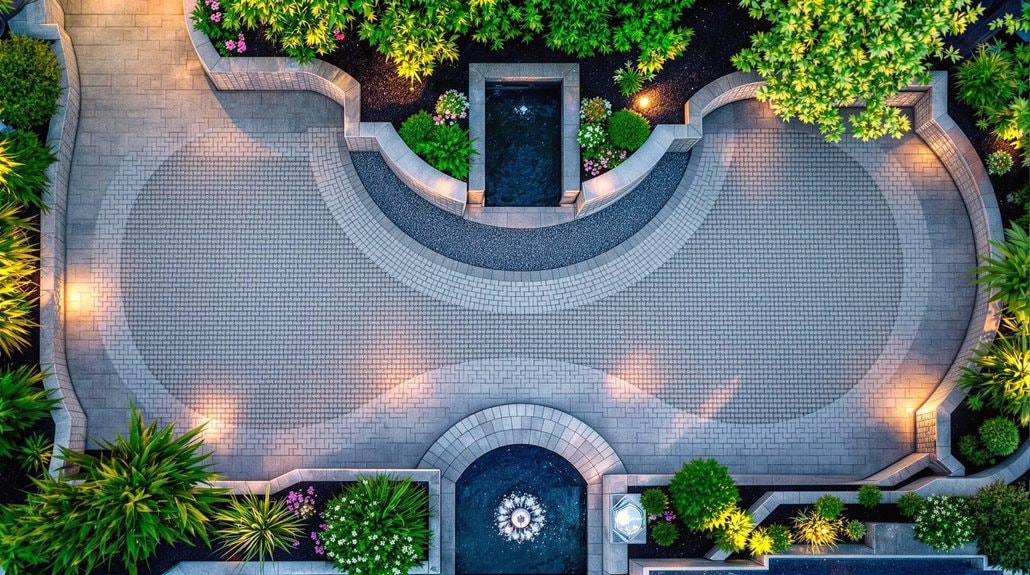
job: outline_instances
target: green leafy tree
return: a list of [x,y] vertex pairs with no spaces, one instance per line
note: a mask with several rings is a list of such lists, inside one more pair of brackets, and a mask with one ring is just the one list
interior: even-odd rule
[[62,455],[69,468],[80,470],[67,478],[75,481],[48,479],[35,481],[37,492],[29,495],[26,504],[6,507],[0,513],[0,560],[9,575],[36,574],[46,569],[55,574],[68,575],[89,573],[119,559],[129,575],[137,575],[140,564],[151,558],[159,544],[192,543],[198,539],[209,545],[208,524],[216,506],[225,500],[225,490],[208,487],[217,478],[207,461],[211,454],[200,453],[202,427],[195,428],[180,436],[175,435],[174,424],[159,428],[156,422],[145,425],[141,412],[133,408],[130,417],[128,435],[101,442],[102,455],[97,456],[64,450]]
[[772,29],[753,35],[751,47],[733,57],[734,66],[745,72],[758,71],[768,83],[758,90],[758,99],[770,102],[775,113],[784,120],[798,119],[803,122],[816,125],[828,141],[839,141],[846,130],[839,108],[861,101],[866,107],[849,119],[857,138],[867,140],[889,135],[899,138],[910,126],[902,111],[887,104],[888,99],[913,82],[928,83],[929,57],[957,57],[956,53],[945,50],[942,38],[945,34],[959,34],[981,14],[982,6],[971,7],[970,0],[827,0],[819,2],[783,2],[779,0],[741,0],[741,5],[749,10],[752,17],[767,19]]
[[726,467],[721,465],[715,459],[696,459],[687,463],[675,474],[670,483],[669,489],[674,509],[679,517],[689,529],[694,531],[711,530],[722,526],[740,497],[737,487]]

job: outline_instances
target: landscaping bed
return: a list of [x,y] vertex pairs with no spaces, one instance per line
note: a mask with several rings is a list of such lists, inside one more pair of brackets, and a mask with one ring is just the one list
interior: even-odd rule
[[[329,561],[324,555],[316,552],[316,543],[311,534],[319,531],[323,521],[321,517],[321,506],[340,493],[347,487],[356,483],[352,481],[343,482],[302,482],[272,494],[273,500],[285,500],[291,491],[304,493],[310,496],[309,489],[314,489],[315,507],[320,510],[304,521],[303,535],[298,541],[298,545],[289,551],[276,550],[271,560],[276,561]],[[140,565],[140,574],[161,575],[182,561],[231,561],[239,559],[225,555],[216,545],[211,548],[206,547],[202,542],[194,541],[195,545],[181,544],[172,545],[161,544],[148,565]],[[97,575],[129,575],[121,563],[113,565],[106,571],[99,571]],[[427,483],[414,482],[425,491],[429,489]],[[424,559],[428,560],[428,549]]]
[[[467,36],[457,40],[459,58],[455,62],[442,62],[432,75],[420,83],[412,84],[396,74],[396,67],[367,43],[359,40],[356,33],[348,33],[336,51],[318,58],[345,71],[361,84],[361,120],[372,122],[392,122],[396,128],[402,121],[419,110],[432,108],[437,97],[448,89],[468,90],[468,63],[551,63],[580,62],[580,91],[582,97],[601,97],[609,100],[614,110],[633,106],[635,98],[622,97],[613,79],[614,72],[635,56],[631,53],[617,53],[581,59],[547,48],[540,37],[527,44],[511,43],[501,50],[493,50]],[[683,104],[696,92],[712,81],[735,71],[730,61],[731,57],[749,44],[751,35],[762,29],[764,23],[751,17],[735,2],[702,0],[684,13],[681,24],[695,29],[695,36],[681,56],[667,63],[652,82],[645,84],[639,96],[648,96],[652,103],[643,113],[653,125],[683,123]],[[243,56],[286,56],[283,52],[263,38],[259,32],[246,33],[248,49]]]

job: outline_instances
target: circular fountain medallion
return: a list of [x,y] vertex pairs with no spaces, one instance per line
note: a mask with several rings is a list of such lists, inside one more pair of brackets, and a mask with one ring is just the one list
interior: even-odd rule
[[534,496],[520,493],[512,493],[502,499],[497,511],[496,518],[498,533],[507,540],[519,543],[531,541],[539,534],[545,523],[546,510]]

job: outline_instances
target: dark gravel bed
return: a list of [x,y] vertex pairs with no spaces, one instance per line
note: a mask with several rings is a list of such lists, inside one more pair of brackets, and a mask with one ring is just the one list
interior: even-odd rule
[[559,268],[581,262],[608,251],[628,239],[647,224],[671,198],[684,175],[689,159],[689,153],[670,153],[665,155],[654,169],[637,188],[601,212],[564,224],[544,228],[524,229],[501,228],[476,223],[437,208],[409,189],[391,170],[379,154],[374,152],[351,153],[356,171],[373,200],[389,219],[406,234],[428,248],[450,259],[482,268],[510,271],[535,271]]
[[[612,78],[615,71],[637,55],[633,52],[602,55],[580,59],[547,48],[541,38],[528,44],[512,43],[501,50],[494,51],[466,36],[457,41],[459,56],[458,61],[441,63],[431,77],[413,85],[396,75],[396,67],[366,43],[359,40],[356,32],[350,32],[335,52],[319,57],[353,76],[362,86],[362,121],[393,122],[395,126],[419,109],[431,109],[439,95],[452,88],[468,92],[468,63],[546,63],[579,62],[582,97],[603,97],[610,100],[614,109],[628,107],[632,102],[620,95]],[[653,124],[683,123],[683,105],[691,95],[715,79],[734,71],[729,58],[750,44],[750,36],[767,25],[749,16],[737,3],[723,0],[700,0],[694,7],[685,11],[680,24],[694,29],[695,36],[682,55],[669,63],[643,91],[654,102],[644,113]],[[277,48],[252,33],[248,35],[248,56],[283,55]]]

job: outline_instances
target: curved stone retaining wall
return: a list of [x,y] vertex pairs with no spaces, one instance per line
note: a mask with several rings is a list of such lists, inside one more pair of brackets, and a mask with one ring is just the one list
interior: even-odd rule
[[83,451],[86,441],[86,417],[75,394],[65,359],[64,287],[65,283],[65,219],[71,162],[79,118],[80,92],[78,69],[72,42],[64,28],[64,12],[57,0],[38,0],[29,5],[10,22],[12,32],[53,41],[52,48],[62,66],[62,91],[59,102],[59,111],[51,120],[47,140],[58,161],[48,169],[50,185],[45,199],[50,211],[41,216],[40,275],[40,366],[46,373],[44,384],[61,402],[53,413],[56,429],[51,471],[55,472],[64,464],[59,452],[62,447]]
[[220,56],[206,35],[195,29],[190,16],[198,0],[183,0],[183,5],[186,28],[205,73],[218,90],[273,90],[312,91],[323,95],[338,103],[343,109],[345,139],[351,151],[379,151],[398,177],[428,201],[444,210],[460,215],[464,213],[467,200],[467,184],[436,170],[412,152],[401,140],[391,123],[360,122],[360,84],[349,75],[332,65],[317,59],[307,64],[300,64],[290,58],[275,57],[263,58],[228,58]]

